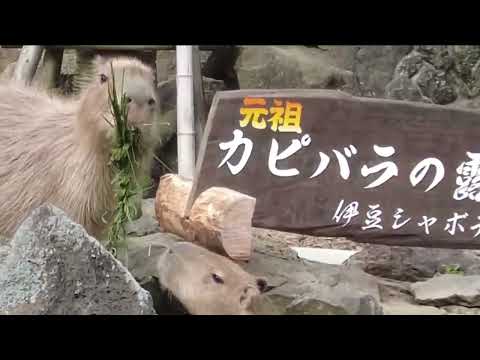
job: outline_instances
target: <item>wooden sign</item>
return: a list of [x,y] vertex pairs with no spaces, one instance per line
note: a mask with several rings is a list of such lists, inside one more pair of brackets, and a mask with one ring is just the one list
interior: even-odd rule
[[480,248],[480,113],[426,104],[354,97],[334,91],[314,90],[241,90],[218,93],[212,106],[198,160],[196,177],[189,204],[202,192],[212,186],[227,187],[254,197],[257,201],[253,221],[253,226],[318,236],[344,236],[356,241],[392,245],[453,248]]

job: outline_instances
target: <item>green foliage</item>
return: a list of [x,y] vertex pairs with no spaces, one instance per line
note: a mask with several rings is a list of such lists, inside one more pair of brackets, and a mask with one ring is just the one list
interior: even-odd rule
[[447,265],[443,266],[443,270],[445,274],[451,274],[460,275],[464,275],[464,272],[460,265],[456,265],[456,264],[454,265]]
[[137,160],[140,148],[141,138],[140,132],[137,128],[128,125],[128,110],[126,94],[123,93],[124,75],[122,79],[122,94],[119,102],[116,86],[114,74],[112,65],[112,87],[109,87],[109,99],[111,107],[111,111],[115,123],[110,125],[114,127],[114,131],[113,144],[110,161],[110,165],[113,171],[113,177],[112,184],[114,189],[116,206],[114,211],[112,223],[108,233],[107,249],[116,255],[119,249],[125,246],[126,242],[126,223],[133,220],[137,215],[137,208],[135,205],[135,197],[143,192],[142,185],[143,179],[139,180],[136,173],[137,165]]

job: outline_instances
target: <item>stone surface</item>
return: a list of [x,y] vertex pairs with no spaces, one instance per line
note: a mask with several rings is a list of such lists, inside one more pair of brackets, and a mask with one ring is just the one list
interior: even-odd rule
[[20,53],[20,49],[12,48],[8,48],[0,47],[0,74],[11,64],[15,62],[16,62]]
[[302,88],[340,89],[344,90],[350,88],[352,84],[352,72],[338,67],[333,59],[326,52],[319,49],[300,46],[246,46],[241,48],[240,55],[235,65],[241,89],[269,89]]
[[[157,76],[158,83],[169,80],[175,80],[176,74],[176,50],[162,50],[157,52],[156,56]],[[200,51],[200,57],[201,63],[203,68],[211,54],[211,51]]]
[[384,98],[386,86],[393,78],[395,69],[400,60],[412,50],[412,46],[358,46],[354,57],[353,72],[355,81],[354,94],[358,96]]
[[[414,47],[412,51],[399,61],[396,67],[391,81],[386,87],[386,97],[401,100],[420,101],[442,105],[457,104],[462,107],[475,108],[480,107],[476,98],[480,95],[480,46],[429,46],[423,45]],[[422,94],[419,98],[418,93]]]
[[11,250],[10,246],[6,245],[0,245],[0,267],[5,262],[7,257]]
[[403,247],[393,247],[381,245],[375,245],[363,244],[364,249],[350,258],[345,264],[349,267],[356,266],[368,273],[374,275],[381,277],[413,282],[422,280],[433,277],[437,273],[442,273],[446,271],[447,267],[458,265],[460,271],[467,275],[480,274],[480,256],[478,251],[423,248]]
[[243,267],[253,275],[265,277],[271,289],[264,296],[265,300],[269,305],[269,310],[263,310],[267,313],[282,314],[321,314],[378,315],[382,314],[379,289],[375,278],[358,270],[350,270],[340,266],[289,260],[254,252],[252,260]]
[[382,306],[384,311],[384,315],[447,315],[448,313],[447,311],[431,306],[425,306],[412,304],[398,301],[399,302],[383,303]]
[[386,85],[385,92],[385,97],[392,99],[412,101],[423,101],[428,102],[428,100],[423,97],[419,89],[411,79],[406,76],[399,76]]
[[480,307],[476,308],[469,308],[460,306],[450,305],[448,306],[442,307],[441,309],[445,311],[449,314],[456,315],[480,315]]
[[138,219],[132,222],[127,224],[126,228],[128,236],[144,236],[160,232],[161,229],[156,218],[155,212],[154,199],[151,198],[142,200],[142,216]]
[[293,233],[277,231],[276,230],[257,228],[253,228],[253,235],[257,242],[267,243],[276,248],[303,247],[315,247],[329,249],[356,250],[362,250],[364,245],[365,244],[359,244],[345,238],[319,237]]
[[467,276],[444,274],[433,278],[424,282],[418,282],[411,285],[411,290],[417,303],[422,304],[438,306],[451,305],[459,305],[469,307],[480,307],[480,276],[473,275]]
[[150,294],[140,287],[128,270],[100,245],[98,241],[90,237],[80,225],[74,223],[59,209],[46,205],[34,211],[28,219],[21,225],[11,243],[11,250],[1,266],[0,273],[0,314],[42,315],[93,315],[155,315]]

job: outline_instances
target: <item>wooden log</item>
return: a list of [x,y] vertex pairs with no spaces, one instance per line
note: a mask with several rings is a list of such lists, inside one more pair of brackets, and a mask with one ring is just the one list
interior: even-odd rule
[[189,217],[185,216],[187,201],[192,188],[192,181],[181,179],[178,175],[168,174],[161,178],[156,197],[155,208],[158,221],[163,230],[180,236],[186,240],[238,261],[248,261],[253,250],[252,231],[252,220],[255,207],[256,199],[231,189],[215,187],[208,189],[197,198],[189,212]]
[[252,220],[255,207],[256,199],[246,195],[230,189],[217,187],[212,187],[201,194],[195,202],[190,212],[190,217],[188,218],[187,237],[189,240],[215,252],[222,253],[235,260],[244,261],[248,261],[252,252]]
[[192,186],[191,181],[184,179],[177,175],[172,174],[168,174],[163,176],[160,180],[156,196],[155,207],[156,216],[160,226],[164,231],[186,238],[185,223],[185,211],[188,198]]

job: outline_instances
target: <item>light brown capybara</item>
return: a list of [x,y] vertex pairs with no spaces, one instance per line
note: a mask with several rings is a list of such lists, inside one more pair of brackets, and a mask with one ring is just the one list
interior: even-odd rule
[[78,97],[67,99],[53,96],[32,87],[26,87],[11,81],[0,84],[0,234],[10,237],[33,209],[48,203],[63,209],[72,220],[84,226],[90,235],[99,238],[107,227],[111,213],[115,206],[112,185],[112,171],[109,165],[114,130],[107,90],[112,83],[111,69],[113,65],[117,93],[121,97],[123,80],[123,91],[128,97],[129,105],[128,122],[139,129],[141,134],[141,156],[138,174],[149,170],[157,133],[156,114],[159,108],[152,69],[134,58],[116,58],[108,60],[98,57],[95,62],[96,76],[82,91]]
[[160,257],[157,264],[158,277],[160,285],[171,293],[185,308],[190,315],[256,315],[252,309],[252,301],[267,289],[267,283],[265,279],[256,277],[243,270],[239,265],[228,259],[190,242],[178,242],[171,245]]

